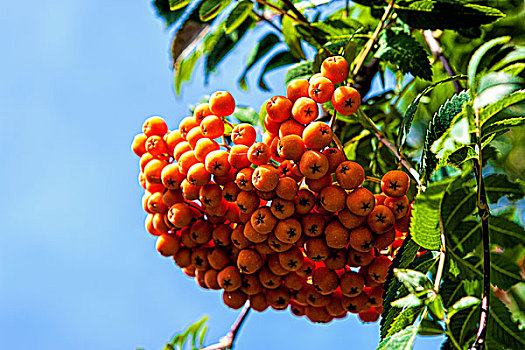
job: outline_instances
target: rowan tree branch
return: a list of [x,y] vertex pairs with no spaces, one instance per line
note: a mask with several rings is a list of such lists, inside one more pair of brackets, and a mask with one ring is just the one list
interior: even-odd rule
[[201,349],[202,350],[215,350],[228,349],[232,349],[238,333],[249,312],[251,309],[249,300],[244,306],[241,312],[232,326],[230,332],[224,337],[216,344],[211,345]]

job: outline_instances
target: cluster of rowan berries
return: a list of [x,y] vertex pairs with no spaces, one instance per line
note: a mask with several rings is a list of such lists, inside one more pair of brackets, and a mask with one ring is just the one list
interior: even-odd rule
[[290,304],[292,313],[298,316],[306,315],[313,322],[327,322],[356,312],[364,322],[375,322],[381,314],[383,287],[391,262],[390,258],[381,253],[408,230],[409,204],[406,194],[409,187],[409,175],[399,170],[388,171],[381,180],[382,193],[374,194],[364,186],[366,173],[358,163],[347,160],[341,148],[330,148],[333,135],[328,124],[314,121],[318,115],[318,104],[330,101],[338,112],[345,115],[353,114],[360,104],[359,92],[349,86],[334,87],[348,77],[348,65],[344,58],[335,56],[323,61],[321,72],[310,79],[298,79],[287,86],[287,96],[274,96],[266,104],[265,133],[258,143],[255,127],[245,123],[234,126],[230,135],[232,145],[224,138],[226,118],[235,111],[235,101],[229,93],[224,91],[214,93],[208,103],[197,105],[193,115],[182,120],[178,129],[170,131],[161,117],[151,117],[143,124],[143,133],[135,137],[131,148],[140,158],[139,182],[145,190],[143,206],[147,213],[146,230],[157,238],[156,249],[164,256],[172,256],[177,265],[203,288],[223,291],[223,302],[230,307],[238,310],[248,299],[253,310],[262,311],[270,306],[277,310],[286,309]]

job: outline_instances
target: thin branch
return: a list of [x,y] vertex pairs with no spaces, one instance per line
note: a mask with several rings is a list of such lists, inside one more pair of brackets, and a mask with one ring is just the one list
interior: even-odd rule
[[282,0],[282,1],[289,10],[291,10],[300,21],[303,22],[308,25],[310,24],[308,20],[295,6],[290,0]]
[[419,174],[416,169],[414,169],[410,163],[406,160],[402,154],[400,154],[396,146],[390,142],[380,130],[377,126],[364,112],[361,107],[357,112],[358,116],[372,128],[375,136],[379,141],[391,151],[398,160],[408,171],[416,182],[419,188],[421,184]]
[[254,0],[257,2],[261,4],[269,7],[275,11],[283,15],[290,17],[293,21],[298,22],[302,22],[297,18],[293,16],[286,11],[274,5],[263,0]]
[[395,0],[391,0],[389,4],[375,30],[371,37],[363,49],[357,57],[355,63],[356,61],[352,75],[356,76],[364,63],[367,57],[374,45],[379,35],[384,28],[387,21],[391,15],[393,11]]
[[244,306],[241,312],[236,320],[232,326],[230,332],[224,337],[220,341],[220,342],[201,349],[202,350],[213,350],[228,349],[232,349],[238,333],[250,310],[251,310],[249,300]]
[[[425,40],[431,51],[433,55],[437,57],[441,62],[446,70],[448,75],[452,77],[456,75],[455,71],[451,67],[449,62],[445,56],[443,55],[441,47],[438,42],[434,36],[432,31],[426,29],[423,33]],[[463,89],[458,81],[454,79],[453,83],[456,90],[458,92],[462,91]]]
[[279,32],[281,32],[281,29],[274,24],[271,20],[265,17],[263,13],[262,15],[258,13],[252,9],[252,13],[259,18],[260,21],[263,21],[267,23],[271,26],[276,30]]

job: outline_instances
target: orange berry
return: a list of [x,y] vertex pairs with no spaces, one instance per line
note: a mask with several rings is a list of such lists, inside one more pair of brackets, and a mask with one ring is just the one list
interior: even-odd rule
[[393,228],[384,233],[379,235],[375,235],[374,242],[374,247],[378,249],[380,251],[387,248],[389,246],[394,242],[395,238],[395,229]]
[[319,267],[313,271],[312,278],[312,284],[317,291],[321,294],[325,295],[330,294],[335,291],[339,284],[339,278],[336,272],[332,270],[325,267]]
[[359,312],[358,316],[361,321],[365,323],[371,323],[375,322],[379,319],[381,312],[376,311],[375,308],[371,308],[370,310]]
[[346,271],[341,275],[340,280],[340,288],[343,295],[347,297],[354,297],[360,294],[363,290],[365,281],[363,276],[355,272],[351,271]]
[[344,248],[349,242],[349,238],[350,234],[348,230],[336,220],[328,223],[325,229],[325,237],[327,246],[331,248],[340,249]]
[[233,266],[228,266],[223,269],[219,272],[217,277],[219,286],[226,291],[235,291],[241,287],[242,279],[241,275],[237,267]]
[[194,148],[195,155],[196,159],[200,162],[204,162],[206,157],[209,153],[213,151],[220,150],[220,148],[219,144],[215,141],[208,138],[201,138],[196,142],[196,146]]
[[289,218],[282,221],[279,221],[275,229],[275,234],[277,238],[282,242],[291,244],[296,243],[299,239],[302,233],[302,228],[301,224],[298,219],[293,218]]
[[239,252],[237,259],[237,266],[242,273],[247,274],[252,274],[258,271],[263,265],[263,258],[255,250],[251,249],[244,249]]
[[156,159],[158,159],[149,153],[144,153],[141,157],[139,161],[141,172],[143,172],[147,164],[148,164],[151,160]]
[[212,236],[212,232],[213,226],[208,222],[204,220],[196,220],[192,225],[189,232],[190,238],[193,241],[198,244],[203,244],[207,243],[211,240]]
[[180,203],[184,201],[183,195],[181,190],[171,190],[167,189],[162,196],[162,200],[165,205],[169,207],[176,203]]
[[308,96],[309,83],[307,79],[296,79],[289,84],[288,83],[286,95],[287,93],[287,98],[293,102],[294,102],[301,97],[308,97],[309,95]]
[[382,283],[386,282],[386,278],[388,273],[389,268],[392,262],[389,258],[383,255],[379,255],[367,266],[367,270],[368,274],[375,282]]
[[244,145],[250,147],[254,143],[256,139],[257,133],[255,129],[252,125],[246,123],[242,123],[235,126],[232,131],[231,136],[232,142],[236,145],[241,144],[239,145]]
[[344,82],[348,78],[349,70],[349,66],[345,58],[341,56],[334,56],[326,58],[322,63],[321,66],[321,75],[327,78],[333,82],[333,84],[338,84]]
[[181,187],[184,199],[187,200],[194,200],[199,198],[199,193],[200,187],[193,185],[186,179],[184,179],[181,183]]
[[279,140],[277,148],[280,157],[284,159],[291,160],[299,161],[302,155],[306,150],[303,140],[299,135],[288,135]]
[[246,294],[240,291],[236,291],[230,292],[225,291],[223,294],[223,301],[225,305],[231,308],[236,310],[241,308],[246,302],[248,298]]
[[166,143],[162,137],[157,135],[154,135],[147,138],[145,145],[145,150],[154,156],[160,156],[164,154],[167,154],[168,150],[167,144]]
[[279,137],[281,139],[282,139],[286,136],[291,135],[295,135],[302,136],[302,134],[305,128],[305,126],[292,119],[286,121],[281,124],[278,131]]
[[342,301],[343,307],[347,310],[353,313],[357,313],[362,312],[369,309],[370,308],[370,304],[368,302],[368,297],[365,293],[361,292],[361,293],[354,297],[348,298],[350,297],[343,296]]
[[143,124],[142,129],[144,134],[148,137],[155,135],[162,136],[167,133],[168,129],[168,127],[166,123],[163,118],[156,116],[155,116],[148,118]]
[[410,181],[409,177],[405,172],[398,170],[393,170],[386,173],[383,177],[381,181],[381,188],[384,193],[385,194],[390,197],[400,197],[405,196],[407,192],[410,185]]
[[211,112],[218,117],[225,117],[230,115],[234,112],[235,108],[235,100],[229,92],[225,91],[217,91],[212,94],[209,101],[209,107]]
[[174,256],[174,260],[178,267],[182,268],[187,267],[191,265],[191,253],[192,253],[191,249],[189,249],[185,247],[181,247],[178,251]]
[[159,192],[158,192],[151,194],[148,198],[146,205],[149,213],[163,213],[167,212],[169,208],[165,205],[162,199],[163,195]]
[[193,115],[194,115],[195,122],[199,125],[200,125],[203,119],[208,116],[212,115],[212,112],[210,111],[209,104],[207,103],[201,103],[195,107]]
[[394,226],[395,218],[392,212],[387,206],[383,205],[377,205],[374,209],[367,217],[367,223],[371,230],[378,234],[381,234],[389,230]]
[[273,141],[277,136],[277,134],[275,134],[271,133],[267,131],[263,133],[263,137],[262,139],[263,143],[267,144],[268,146],[272,146],[271,145]]
[[332,138],[333,133],[327,123],[321,122],[313,122],[306,127],[303,132],[302,137],[307,148],[315,150],[320,150],[330,145]]
[[331,299],[329,295],[324,295],[318,292],[312,285],[309,285],[305,288],[307,288],[307,292],[306,299],[308,305],[312,306],[323,307],[329,304]]
[[194,128],[199,126],[200,125],[196,122],[194,117],[185,117],[187,118],[182,119],[179,125],[180,134],[183,139],[186,140],[187,135],[190,130]]
[[133,152],[139,157],[141,157],[146,151],[145,144],[148,137],[144,134],[143,133],[136,135],[133,140],[131,147]]
[[255,295],[250,295],[249,299],[250,301],[250,307],[254,310],[260,312],[266,310],[269,306],[268,302],[266,301],[266,297],[265,293],[259,293]]
[[308,150],[303,154],[299,163],[299,168],[301,172],[306,178],[313,179],[320,179],[328,173],[328,166],[329,168],[328,159],[323,154],[317,151],[312,150]]
[[162,170],[169,164],[165,161],[160,160],[156,159],[154,159],[147,163],[147,164],[144,169],[144,176],[146,180],[150,183],[155,184],[161,184],[162,180],[161,179]]
[[228,163],[228,159],[229,153],[223,150],[217,150],[211,152],[206,156],[205,163],[206,170],[210,173],[214,175],[221,176],[228,174],[231,168],[229,161]]
[[330,100],[335,88],[334,83],[330,80],[322,76],[321,76],[314,79],[310,79],[310,83],[308,93],[309,91],[309,97],[316,102],[320,103],[324,103],[330,101]]
[[272,251],[267,257],[267,265],[271,272],[279,276],[283,276],[287,275],[290,271],[284,268],[281,264],[279,258],[280,253],[278,253],[272,250]]
[[315,80],[320,77],[322,77],[321,73],[317,73],[313,74],[309,79],[308,82],[311,83]]
[[287,119],[291,116],[291,111],[293,102],[287,98],[283,96],[277,95],[279,96],[274,96],[270,98],[266,104],[266,110],[268,118],[272,121],[277,123],[281,123]]
[[353,229],[358,227],[364,223],[366,219],[366,217],[362,216],[358,216],[354,214],[347,209],[344,209],[338,213],[338,219],[341,223],[344,226],[348,229]]
[[297,182],[293,178],[285,176],[287,177],[281,177],[275,190],[277,196],[282,199],[289,201],[293,201],[297,193],[299,188]]
[[244,235],[250,242],[255,243],[261,243],[267,240],[267,235],[263,233],[260,233],[254,229],[250,221],[248,221],[245,225],[243,232]]
[[347,264],[352,267],[365,266],[369,265],[375,257],[374,249],[367,252],[359,252],[349,248],[348,259]]
[[336,180],[342,188],[347,190],[352,189],[359,187],[363,183],[365,178],[365,174],[364,170],[358,163],[351,161],[345,161],[340,163],[336,170],[335,175]]
[[274,134],[278,133],[281,123],[279,122],[274,121],[267,116],[264,119],[264,128],[266,131],[271,133]]
[[330,212],[337,212],[343,210],[345,206],[346,193],[340,186],[330,185],[325,187],[320,191],[318,199],[322,207],[326,210]]
[[235,179],[236,173],[237,173],[236,169],[232,168],[230,168],[230,170],[227,174],[223,175],[213,175],[213,181],[218,184],[222,186],[226,185],[225,184],[233,182]]
[[241,249],[247,248],[251,243],[251,242],[247,240],[243,233],[244,229],[244,225],[238,225],[233,230],[231,235],[231,239],[232,243],[236,248]]
[[324,233],[324,228],[326,224],[325,216],[317,213],[311,213],[306,215],[301,218],[302,230],[307,236],[311,237],[315,237],[319,236]]
[[328,268],[335,271],[335,270],[339,270],[344,269],[347,263],[347,251],[344,247],[343,249],[331,249],[329,255],[323,262],[327,268]]
[[207,259],[209,264],[212,268],[216,270],[220,270],[227,266],[230,262],[230,259],[228,254],[225,248],[216,246],[211,248],[208,252]]
[[263,292],[263,288],[259,280],[258,275],[254,274],[242,274],[242,283],[241,288],[240,288],[242,292],[249,296],[253,296]]
[[158,252],[162,255],[166,257],[172,256],[176,254],[180,248],[180,236],[173,234],[161,234],[157,239],[156,244],[156,248]]
[[385,199],[384,205],[388,207],[392,212],[394,215],[396,220],[398,220],[402,218],[408,213],[409,207],[409,203],[408,199],[405,194],[405,196],[399,197],[390,197]]
[[292,178],[297,182],[298,182],[302,181],[303,177],[296,163],[290,160],[286,160],[282,161],[279,167],[279,173],[280,177],[284,177],[288,176]]
[[205,137],[200,128],[196,127],[196,128],[191,129],[188,133],[186,137],[187,141],[190,145],[193,150],[196,148],[196,145],[199,140]]
[[411,220],[411,213],[412,209],[409,207],[407,214],[400,219],[396,220],[394,225],[396,230],[404,233],[409,231],[410,224]]
[[212,237],[213,241],[216,246],[227,246],[231,244],[231,237],[232,229],[229,225],[223,224],[219,224],[213,229],[212,233]]
[[295,210],[294,202],[285,200],[280,198],[277,198],[273,200],[270,208],[272,213],[277,219],[282,220],[283,220],[290,217],[294,214]]
[[349,241],[351,248],[359,252],[367,252],[373,250],[374,237],[370,230],[363,226],[355,229],[350,232],[350,237]]
[[254,143],[249,149],[247,155],[248,160],[253,164],[258,165],[266,164],[270,159],[271,157],[271,152],[270,147],[263,143]]
[[282,279],[281,277],[276,275],[270,271],[270,270],[267,266],[263,266],[258,272],[259,278],[260,283],[261,282],[262,286],[268,289],[275,289],[279,287],[281,285]]
[[369,214],[374,209],[375,203],[375,198],[373,194],[367,189],[363,187],[359,187],[348,194],[346,198],[346,206],[353,214],[361,216],[365,216]]
[[170,132],[166,135],[165,134],[164,139],[168,147],[168,153],[173,156],[174,149],[176,145],[183,141],[184,141],[181,136],[180,132],[181,131],[177,129]]
[[207,288],[210,289],[215,290],[219,290],[221,289],[217,281],[218,270],[210,269],[204,273],[204,282]]
[[251,223],[254,229],[258,232],[264,234],[271,232],[277,224],[277,220],[268,207],[261,207],[254,211],[251,217]]
[[342,299],[341,294],[336,291],[332,294],[330,303],[325,307],[327,311],[331,316],[338,317],[338,316],[342,317],[346,316],[347,312],[342,305]]
[[297,214],[302,215],[309,213],[313,208],[315,204],[315,197],[311,192],[306,189],[302,189],[298,191],[297,195],[294,200],[295,207],[296,211]]
[[241,191],[234,182],[227,182],[223,187],[223,197],[226,201],[235,203],[238,195],[240,191]]
[[166,165],[162,170],[161,175],[161,180],[163,185],[167,188],[171,190],[175,190],[180,189],[180,183],[185,179],[185,175],[181,173],[178,165],[174,163]]
[[208,207],[215,207],[219,205],[222,201],[222,191],[221,187],[217,184],[213,183],[209,183],[199,188],[198,198],[202,204]]
[[339,114],[344,115],[350,115],[356,112],[360,106],[361,102],[361,97],[358,91],[351,87],[345,86],[341,86],[336,88],[332,96],[331,101],[332,105]]
[[308,124],[315,120],[318,116],[319,110],[316,102],[308,97],[301,97],[295,101],[292,108],[292,117],[298,122],[302,124]]
[[292,247],[292,244],[282,242],[278,239],[277,238],[273,232],[268,235],[268,243],[271,249],[276,252],[284,252],[288,250]]
[[224,126],[224,121],[220,118],[214,115],[206,116],[202,121],[200,126],[203,136],[213,139],[220,137],[224,134],[225,127]]
[[305,248],[305,252],[309,259],[315,262],[322,261],[326,259],[329,256],[330,250],[328,246],[323,238],[311,238],[306,241],[304,246]]
[[239,189],[243,190],[244,191],[249,191],[253,190],[252,179],[253,174],[255,170],[251,167],[247,167],[240,170],[239,171],[236,176],[236,180],[235,181]]
[[244,145],[235,145],[231,148],[229,152],[228,161],[231,166],[236,169],[242,169],[250,166],[251,162],[248,159],[248,153],[249,147]]
[[187,175],[188,172],[190,167],[199,162],[198,161],[197,159],[196,159],[194,151],[188,151],[181,156],[178,162],[179,167],[179,171],[183,174]]
[[287,307],[290,302],[290,294],[288,289],[283,286],[272,290],[268,290],[266,293],[266,299],[269,304],[273,309],[278,310],[283,310]]
[[211,178],[211,174],[205,169],[205,165],[202,163],[196,163],[188,170],[187,179],[192,185],[197,186],[202,186],[210,182]]
[[294,291],[298,291],[303,288],[305,282],[304,279],[295,272],[291,272],[284,276],[284,285],[288,288]]
[[257,167],[253,173],[252,178],[252,183],[255,189],[265,192],[273,191],[276,188],[279,181],[279,173],[277,169],[270,165],[262,165]]
[[185,153],[192,150],[192,148],[190,144],[186,141],[182,141],[175,146],[173,153],[174,159],[178,162],[181,156]]
[[378,194],[374,194],[374,196],[376,199],[376,205],[383,205],[386,198],[388,198],[384,193],[380,193]]

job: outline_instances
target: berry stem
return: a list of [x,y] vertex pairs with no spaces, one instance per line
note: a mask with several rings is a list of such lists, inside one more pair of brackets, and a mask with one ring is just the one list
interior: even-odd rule
[[386,22],[390,17],[392,15],[394,6],[395,0],[391,0],[383,15],[374,32],[368,41],[363,49],[356,58],[353,73],[352,71],[352,76],[356,76],[363,65],[367,57],[374,45],[377,40],[379,35],[384,28]]
[[186,202],[184,203],[191,207],[198,210],[199,211],[204,215],[204,211],[202,209],[191,202],[187,201],[183,201]]
[[379,183],[381,183],[381,180],[375,177],[370,176],[366,176],[365,179],[365,181],[369,181]]
[[378,127],[364,112],[361,108],[356,111],[359,118],[365,123],[372,128],[375,135],[381,143],[389,149],[399,161],[408,171],[416,182],[419,188],[421,185],[419,174],[397,149],[385,136]]
[[225,124],[226,124],[232,128],[232,130],[235,126],[225,118],[222,118]]
[[233,348],[234,342],[238,333],[250,310],[251,310],[249,300],[244,306],[241,312],[236,320],[232,326],[230,332],[224,337],[220,341],[220,342],[201,349],[202,350],[212,350],[229,349]]

